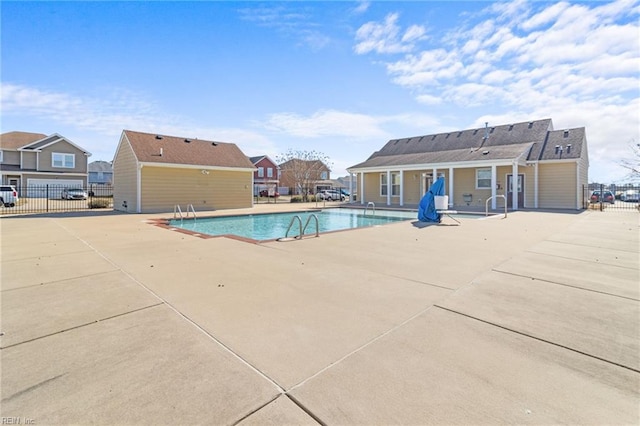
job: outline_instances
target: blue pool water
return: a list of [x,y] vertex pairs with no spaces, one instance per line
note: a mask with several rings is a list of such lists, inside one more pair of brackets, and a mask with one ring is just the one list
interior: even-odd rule
[[[416,219],[416,212],[396,211],[377,211],[373,215],[370,209],[365,217],[363,209],[334,208],[317,211],[286,213],[262,214],[206,218],[199,218],[195,220],[170,220],[170,226],[187,230],[197,233],[217,236],[230,234],[254,240],[271,240],[284,237],[294,216],[300,216],[303,228],[311,215],[315,214],[318,218],[319,232],[324,232],[381,225],[404,220]],[[304,233],[306,235],[314,235],[316,229],[315,220],[311,219]],[[289,238],[299,235],[299,226],[297,220],[289,232]]]

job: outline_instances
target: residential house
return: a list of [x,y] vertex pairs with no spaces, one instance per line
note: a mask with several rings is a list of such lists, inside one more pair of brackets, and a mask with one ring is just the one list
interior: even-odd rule
[[111,185],[113,181],[113,167],[111,162],[103,161],[95,161],[88,164],[88,183],[91,187],[91,185]]
[[333,183],[330,180],[330,169],[321,160],[313,160],[291,159],[279,165],[281,171],[280,186],[289,188],[289,194],[313,194],[320,190],[331,188]]
[[95,161],[88,164],[88,192],[90,196],[112,196],[113,194],[112,188],[113,180],[113,168],[111,162],[99,160],[100,161]]
[[15,186],[19,191],[21,197],[38,197],[59,198],[63,188],[70,187],[86,188],[87,183],[88,157],[92,154],[74,143],[67,138],[56,133],[48,136],[44,134],[13,131],[0,135],[0,178],[2,183]]
[[349,172],[357,175],[359,200],[362,204],[370,202],[383,205],[416,206],[436,177],[444,176],[451,208],[477,207],[504,208],[504,201],[511,209],[530,208],[582,209],[584,189],[588,182],[589,162],[585,127],[555,130],[551,119],[484,127],[390,140],[380,150],[375,152],[365,161],[348,168]]
[[190,204],[197,210],[207,210],[252,207],[253,203],[252,195],[254,166],[235,144],[123,130],[113,161],[114,181],[114,209],[127,212],[142,213],[172,211],[178,204],[184,212]]
[[248,158],[256,168],[254,175],[254,196],[258,195],[265,190],[269,195],[273,195],[278,189],[280,174],[280,167],[266,155],[262,155]]

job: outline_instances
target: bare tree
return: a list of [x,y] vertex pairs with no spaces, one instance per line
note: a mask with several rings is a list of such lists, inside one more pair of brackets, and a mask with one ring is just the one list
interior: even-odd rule
[[624,159],[620,161],[620,165],[629,171],[629,178],[632,180],[640,180],[640,143],[636,143],[634,139],[629,142],[629,147],[632,153],[629,157]]
[[280,166],[282,175],[281,180],[285,186],[292,188],[294,193],[299,193],[303,196],[303,200],[307,201],[309,195],[314,189],[318,182],[329,178],[330,169],[332,165],[329,161],[329,157],[320,152],[314,151],[295,150],[289,149],[286,153],[277,156],[276,160]]

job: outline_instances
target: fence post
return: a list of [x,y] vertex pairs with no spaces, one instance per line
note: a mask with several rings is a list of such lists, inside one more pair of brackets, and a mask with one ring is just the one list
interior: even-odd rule
[[46,212],[49,212],[49,184],[47,184],[46,187]]
[[600,211],[603,211],[604,209],[604,200],[603,202],[604,196],[604,184],[600,184],[600,195],[599,199],[600,205]]

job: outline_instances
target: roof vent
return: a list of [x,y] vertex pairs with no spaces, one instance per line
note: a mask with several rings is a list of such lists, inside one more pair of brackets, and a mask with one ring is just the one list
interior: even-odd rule
[[555,152],[556,156],[557,154],[561,154],[563,150],[562,146],[560,145],[556,145],[555,148]]
[[219,144],[215,142],[212,142],[211,144],[212,146],[216,146]]
[[189,143],[192,141],[190,139],[186,138],[184,140],[185,143]]
[[563,134],[563,137],[566,138],[569,136],[569,130],[565,130]]
[[157,135],[156,134],[155,139],[160,140],[164,139],[163,138],[161,135]]
[[457,136],[458,137],[460,137],[461,136],[463,132],[461,131],[460,131]]
[[572,146],[571,144],[567,144],[566,147],[566,153],[569,154],[571,150],[571,146]]
[[514,126],[512,123],[511,125],[510,125],[508,130],[511,131],[513,130]]
[[487,155],[490,153],[488,152],[490,151],[486,150],[482,152],[483,155]]
[[528,129],[531,129],[533,126],[533,122],[529,122],[528,127]]

